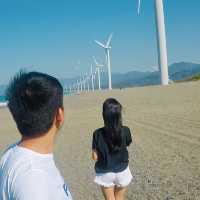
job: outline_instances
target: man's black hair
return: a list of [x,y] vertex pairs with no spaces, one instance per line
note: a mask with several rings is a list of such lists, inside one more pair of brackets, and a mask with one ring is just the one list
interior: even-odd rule
[[57,112],[59,108],[63,108],[63,88],[57,79],[49,75],[37,72],[29,72],[29,73],[20,71],[22,72],[17,73],[11,81],[7,89],[6,96],[7,96],[8,104],[9,109],[17,125],[18,129],[22,136],[31,137],[37,137],[42,135],[46,133],[50,129],[53,124],[54,119]]

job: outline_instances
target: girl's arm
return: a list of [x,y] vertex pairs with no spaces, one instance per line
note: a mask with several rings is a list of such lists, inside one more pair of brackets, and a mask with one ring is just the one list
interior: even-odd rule
[[98,159],[98,155],[96,150],[92,150],[92,159],[95,161],[99,160]]

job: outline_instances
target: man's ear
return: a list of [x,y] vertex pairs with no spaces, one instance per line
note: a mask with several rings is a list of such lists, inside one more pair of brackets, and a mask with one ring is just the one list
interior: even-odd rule
[[56,116],[56,123],[55,124],[58,129],[61,128],[62,124],[63,126],[64,120],[64,109],[60,107],[57,111]]

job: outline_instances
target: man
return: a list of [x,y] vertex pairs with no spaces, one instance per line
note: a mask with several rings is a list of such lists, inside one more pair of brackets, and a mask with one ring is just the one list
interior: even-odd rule
[[64,121],[63,94],[63,88],[57,79],[48,75],[36,72],[32,72],[28,73],[20,72],[12,80],[7,90],[8,106],[19,131],[21,135],[21,140],[17,143],[8,148],[5,152],[0,161],[0,200],[71,200],[72,198],[67,186],[55,165],[53,157],[54,142],[58,131],[61,127]]

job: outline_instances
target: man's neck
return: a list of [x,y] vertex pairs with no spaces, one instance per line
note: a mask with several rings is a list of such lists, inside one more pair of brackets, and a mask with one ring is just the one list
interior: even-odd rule
[[52,131],[49,131],[49,132],[39,137],[33,138],[22,137],[22,139],[20,143],[19,142],[19,146],[26,148],[41,154],[48,154],[53,153],[54,142],[55,136]]

